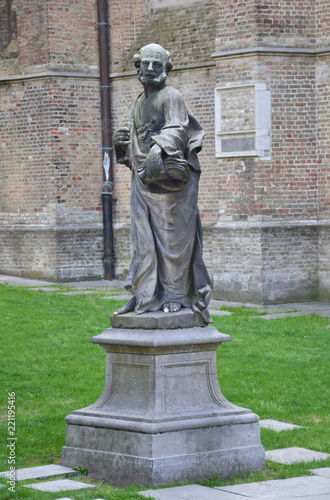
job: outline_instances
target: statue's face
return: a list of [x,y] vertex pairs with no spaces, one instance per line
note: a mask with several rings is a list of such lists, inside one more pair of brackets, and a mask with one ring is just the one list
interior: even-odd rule
[[148,86],[154,87],[158,87],[162,82],[166,80],[167,75],[166,68],[166,63],[165,54],[162,52],[151,48],[147,48],[142,51],[141,57],[141,61],[138,76],[141,83]]

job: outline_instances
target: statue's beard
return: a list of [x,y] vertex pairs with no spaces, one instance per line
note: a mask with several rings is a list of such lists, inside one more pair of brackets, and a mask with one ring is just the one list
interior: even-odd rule
[[139,71],[138,78],[139,80],[143,86],[147,86],[156,87],[160,86],[166,79],[167,75],[165,71],[163,71],[160,75],[156,77],[148,76],[142,76]]

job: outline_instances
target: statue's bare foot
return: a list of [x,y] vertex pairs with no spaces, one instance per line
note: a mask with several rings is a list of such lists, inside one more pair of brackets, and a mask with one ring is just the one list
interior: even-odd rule
[[174,303],[169,302],[171,303],[165,303],[162,308],[164,313],[172,312],[176,312],[180,310],[182,306],[180,303]]
[[113,314],[114,315],[120,315],[128,313],[134,311],[136,303],[136,298],[134,295],[124,306],[116,310]]

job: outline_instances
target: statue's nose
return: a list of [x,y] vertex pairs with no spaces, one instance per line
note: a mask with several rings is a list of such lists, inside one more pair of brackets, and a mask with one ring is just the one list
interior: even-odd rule
[[149,62],[148,71],[153,71],[153,63],[151,62]]

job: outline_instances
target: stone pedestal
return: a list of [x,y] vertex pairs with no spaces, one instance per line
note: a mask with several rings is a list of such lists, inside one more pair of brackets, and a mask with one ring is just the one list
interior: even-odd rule
[[[176,328],[176,324],[191,325],[193,312],[186,311],[172,315],[161,313],[139,315],[137,322],[138,328],[132,328],[132,313],[127,321],[129,329],[121,327],[125,324],[125,317],[113,318],[112,325],[122,325],[105,330],[102,334],[92,338],[92,342],[100,344],[107,354],[106,377],[104,392],[96,403],[86,408],[75,411],[66,418],[66,444],[62,452],[63,465],[86,467],[90,476],[115,483],[151,485],[200,480],[217,476],[222,477],[264,468],[265,454],[260,441],[259,418],[250,410],[238,407],[228,402],[220,392],[217,375],[215,351],[221,343],[230,340],[229,336],[218,332],[214,327],[191,326],[184,328]],[[155,321],[162,322],[162,317],[167,327],[160,330],[152,327]]]

